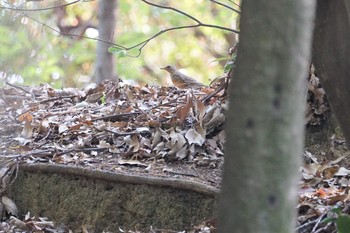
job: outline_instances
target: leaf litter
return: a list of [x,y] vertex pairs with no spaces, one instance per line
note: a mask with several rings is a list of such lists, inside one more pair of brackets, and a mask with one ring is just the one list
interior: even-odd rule
[[[134,173],[155,176],[168,176],[192,178],[219,187],[221,180],[220,176],[223,160],[225,136],[223,129],[225,118],[224,114],[228,105],[225,98],[214,96],[204,103],[206,93],[195,90],[178,90],[172,87],[134,86],[107,81],[94,88],[86,90],[68,89],[56,90],[45,84],[35,87],[26,87],[6,86],[0,89],[1,121],[0,132],[2,136],[0,153],[3,160],[0,171],[1,179],[1,192],[4,221],[0,224],[0,229],[6,232],[67,232],[46,219],[33,216],[29,213],[20,219],[16,205],[6,194],[6,188],[14,181],[19,163],[50,163],[71,165],[131,174]],[[323,219],[332,216],[332,208],[337,207],[343,208],[343,213],[349,213],[349,191],[350,177],[349,162],[344,164],[346,157],[340,156],[332,160],[325,159],[325,152],[321,151],[317,156],[306,150],[304,156],[304,164],[300,169],[301,176],[298,206],[298,221],[297,232],[331,232],[335,225],[323,223]],[[311,66],[308,87],[306,122],[308,126],[321,125],[331,112],[324,92]],[[188,232],[216,232],[216,218],[203,222]],[[344,139],[333,139],[332,147],[344,147]],[[168,230],[158,230],[151,227],[149,232],[177,232]]]
[[[119,82],[106,81],[94,88],[86,90],[81,90],[70,88],[59,90],[54,89],[46,84],[35,87],[30,87],[11,85],[0,88],[1,121],[0,132],[2,136],[1,145],[1,158],[18,163],[50,163],[84,167],[119,173],[178,178],[183,177],[196,180],[218,187],[220,183],[220,168],[223,162],[223,146],[225,138],[223,128],[225,98],[214,96],[204,104],[202,100],[207,93],[196,90],[181,90],[171,87],[146,86],[142,87],[129,85]],[[19,228],[29,225],[15,214],[10,221]],[[35,217],[28,217],[32,224]]]

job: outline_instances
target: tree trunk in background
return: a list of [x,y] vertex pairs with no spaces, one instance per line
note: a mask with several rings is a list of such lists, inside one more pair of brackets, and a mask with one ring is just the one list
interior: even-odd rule
[[293,233],[296,222],[296,210],[297,184],[299,179],[298,172],[303,145],[305,93],[305,81],[309,59],[315,4],[314,0],[243,0],[242,5],[242,11],[240,41],[238,52],[237,67],[231,83],[229,111],[227,115],[226,124],[227,140],[226,144],[222,192],[219,207],[219,232],[224,233],[232,232],[247,233]]
[[[98,20],[99,24],[98,27],[99,35],[99,39],[112,42],[114,41],[114,32],[116,24],[116,18],[115,13],[117,6],[117,0],[98,0]],[[98,40],[97,47],[97,54],[95,72],[95,77],[97,84],[107,79],[117,79],[115,72],[114,65],[115,67],[113,54],[109,53],[108,49],[111,45],[111,44],[99,41]]]
[[349,1],[343,0],[331,1],[333,0],[319,0],[318,3],[316,15],[317,15],[314,33],[313,56],[313,60],[318,76],[325,91],[328,99],[346,139],[348,147],[350,146],[350,60],[350,5]]

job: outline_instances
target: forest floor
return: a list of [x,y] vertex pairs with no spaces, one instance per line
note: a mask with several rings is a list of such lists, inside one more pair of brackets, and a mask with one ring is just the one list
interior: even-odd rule
[[[56,90],[47,85],[32,87],[10,85],[0,89],[1,120],[0,129],[1,141],[2,171],[14,170],[14,164],[37,163],[63,164],[138,176],[161,177],[171,177],[177,179],[191,180],[216,188],[220,188],[225,136],[223,128],[227,106],[226,98],[216,95],[205,102],[201,101],[211,93],[214,89],[190,90],[179,90],[172,87],[132,86],[121,83],[106,82],[93,89],[88,90],[68,89]],[[308,96],[306,118],[307,131],[306,146],[303,156],[303,164],[300,169],[302,178],[300,184],[298,208],[298,232],[334,232],[338,220],[350,213],[347,203],[349,198],[350,157],[339,129],[331,123],[330,111],[324,92],[317,79],[311,75],[308,84]],[[19,219],[12,217],[1,224],[0,229],[27,229],[38,232],[56,232],[52,222],[42,219],[27,217]],[[194,228],[192,232],[215,232],[215,221],[207,221]],[[335,208],[339,209],[338,215],[331,210]],[[12,209],[4,203],[7,212]],[[323,222],[328,218],[334,221]],[[1,175],[3,183],[5,173]]]

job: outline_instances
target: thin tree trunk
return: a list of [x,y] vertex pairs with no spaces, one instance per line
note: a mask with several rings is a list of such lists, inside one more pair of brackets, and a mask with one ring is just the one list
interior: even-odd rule
[[318,0],[317,15],[314,33],[313,56],[313,60],[318,76],[325,91],[328,99],[346,139],[348,147],[350,147],[350,107],[350,93],[349,89],[350,85],[350,57],[350,5],[349,1],[341,0],[334,1],[330,0]]
[[[116,18],[115,13],[117,6],[117,0],[98,0],[98,19],[99,23],[98,27],[99,35],[99,39],[107,41],[113,42],[114,35],[114,31],[116,24]],[[97,54],[95,72],[95,77],[97,84],[107,79],[113,80],[117,79],[115,72],[114,66],[115,66],[114,62],[114,58],[112,54],[108,52],[108,48],[112,45],[98,40],[97,47]]]
[[297,217],[295,211],[298,173],[304,137],[304,101],[305,80],[309,59],[315,4],[314,0],[243,0],[242,5],[242,11],[240,41],[238,51],[237,68],[231,82],[229,111],[227,115],[226,125],[227,139],[225,151],[225,157],[222,192],[219,207],[219,232],[224,233],[232,232],[247,233],[293,233]]

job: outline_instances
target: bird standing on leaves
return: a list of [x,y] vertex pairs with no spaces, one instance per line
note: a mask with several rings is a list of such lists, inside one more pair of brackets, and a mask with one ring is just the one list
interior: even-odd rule
[[167,66],[160,69],[163,69],[170,73],[171,79],[173,84],[177,87],[181,89],[186,89],[190,88],[194,89],[198,89],[205,86],[205,85],[201,83],[193,78],[186,75],[177,70],[174,66],[170,65]]

